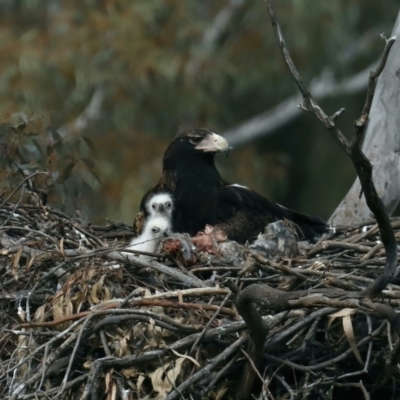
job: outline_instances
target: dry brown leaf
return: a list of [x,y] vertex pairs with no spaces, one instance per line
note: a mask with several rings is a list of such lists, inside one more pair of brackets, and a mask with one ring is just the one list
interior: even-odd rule
[[35,255],[31,256],[33,257],[27,258],[25,267],[26,271],[29,271],[31,266],[32,266],[34,261],[35,261]]
[[215,400],[222,400],[224,396],[228,390],[228,388],[226,387],[222,387],[224,388],[219,389],[216,395]]
[[67,257],[66,256],[64,249],[64,237],[62,237],[60,241],[59,248],[60,253],[63,257]]
[[159,400],[163,398],[172,388],[172,384],[168,381],[165,371],[169,368],[170,363],[168,363],[163,366],[162,366],[157,369],[152,373],[148,374],[151,379],[153,390],[159,394],[155,397],[155,400]]
[[182,365],[186,358],[178,358],[173,362],[169,362],[155,370],[153,373],[149,374],[151,379],[153,388],[158,394],[155,400],[160,400],[164,398],[167,393],[171,391],[174,385],[176,380],[180,374],[182,369]]
[[345,308],[343,309],[338,311],[334,313],[328,315],[329,320],[328,323],[327,329],[329,329],[329,328],[334,320],[334,319],[356,314],[358,311],[357,309],[349,308]]
[[38,307],[34,314],[33,319],[34,322],[42,322],[44,321],[46,305],[41,305],[43,306]]
[[88,268],[85,273],[85,277],[84,277],[87,282],[91,281],[97,273],[97,270],[94,268]]
[[90,293],[90,298],[93,302],[94,304],[98,304],[100,301],[98,297],[98,295],[101,297],[103,285],[104,285],[104,281],[105,275],[102,275],[98,282],[97,282],[93,285],[91,290]]
[[61,295],[56,298],[55,299],[52,304],[52,309],[53,319],[56,320],[61,318],[64,317],[64,313],[63,306],[64,297],[65,296]]
[[114,380],[112,380],[110,386],[111,386],[111,390],[108,392],[106,400],[116,400],[117,388],[116,384]]
[[79,313],[81,309],[82,306],[86,301],[87,294],[86,291],[80,291],[74,295],[71,299],[71,301],[75,306],[76,312]]
[[119,357],[130,355],[130,353],[127,342],[126,337],[123,337],[119,339],[119,341],[120,345],[118,351],[116,352]]
[[[73,311],[73,306],[69,296],[69,294],[61,294],[55,298],[52,304],[52,312],[54,320],[60,319],[72,315]],[[55,329],[61,331],[67,328],[72,322],[66,322],[61,324],[57,325]]]
[[132,368],[128,368],[126,369],[122,369],[121,372],[125,377],[126,378],[134,378],[139,375],[139,371],[136,369]]
[[102,301],[107,301],[111,300],[112,297],[110,292],[108,288],[106,287],[108,286],[104,286],[103,291]]
[[26,314],[24,309],[23,309],[19,304],[17,313],[22,322],[25,322],[25,318]]
[[317,261],[316,261],[311,265],[310,269],[313,270],[317,270],[326,269],[326,265],[321,262]]
[[362,364],[364,364],[358,349],[355,338],[353,328],[351,317],[352,316],[348,315],[344,317],[343,316],[342,322],[344,331],[347,339],[354,354],[358,361]]
[[146,324],[145,333],[146,338],[151,342],[151,346],[154,347],[160,347],[160,346],[165,344],[164,340],[162,338],[162,328],[156,325],[154,319],[150,318],[148,324]]
[[18,282],[18,270],[19,262],[21,255],[23,251],[23,248],[21,247],[16,254],[12,256],[12,265],[11,272],[16,282],[17,280]]
[[110,389],[111,377],[111,371],[108,371],[105,375],[104,379],[105,381],[105,392],[108,393]]
[[173,353],[179,357],[187,359],[193,362],[196,366],[200,367],[200,365],[193,357],[186,355],[181,354],[174,350],[175,349],[170,348],[170,349]]
[[19,261],[23,251],[23,247],[21,247],[17,252],[12,258],[13,258],[12,263],[13,268],[17,269],[19,264]]
[[144,380],[145,382],[146,376],[142,374],[140,374],[138,378],[136,383],[137,391],[138,400],[147,400],[150,396],[151,395],[147,395],[143,397],[141,397],[141,390]]
[[147,288],[145,288],[144,291],[143,298],[145,298],[151,296],[151,291]]
[[46,379],[44,383],[44,386],[46,390],[50,390],[52,388],[51,381],[48,379]]

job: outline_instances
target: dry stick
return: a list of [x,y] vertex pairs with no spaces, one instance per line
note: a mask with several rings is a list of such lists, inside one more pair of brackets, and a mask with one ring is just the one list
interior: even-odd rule
[[84,229],[78,224],[73,222],[72,227],[77,230],[81,233],[89,238],[90,238],[100,246],[100,248],[104,247],[104,243],[99,239],[99,237],[91,233]]
[[[201,396],[206,396],[206,394],[210,392],[212,388],[214,388],[215,385],[225,372],[229,370],[231,366],[235,363],[240,356],[240,352],[237,353],[237,354],[233,356],[231,360],[214,376],[211,376],[201,382],[200,384],[204,387],[201,392]],[[210,382],[205,388],[204,385],[208,382],[206,381],[210,381]]]
[[[70,325],[69,327],[55,336],[48,342],[36,348],[30,355],[30,357],[32,357],[45,347],[50,345],[56,341],[60,339],[68,333],[76,328],[83,321],[79,320]],[[0,376],[0,380],[4,379],[10,373],[14,370],[19,367],[27,361],[23,359],[16,365],[12,367],[7,370]]]
[[[45,364],[47,359],[49,350],[49,346],[46,346],[45,349],[43,357],[43,364]],[[38,387],[36,388],[39,389],[42,387],[45,377],[45,370],[43,367],[42,372],[42,376]]]
[[21,192],[20,197],[16,204],[14,205],[13,209],[9,211],[9,215],[7,219],[1,224],[3,225],[7,225],[12,218],[15,211],[23,199],[25,194],[25,186],[23,186]]
[[370,396],[366,389],[361,380],[360,381],[359,383],[333,383],[333,386],[340,387],[358,387],[362,391],[365,400],[370,400]]
[[[17,400],[21,392],[32,384],[39,380],[41,378],[43,370],[54,362],[58,356],[64,349],[66,347],[77,337],[78,333],[74,333],[59,347],[53,353],[46,362],[44,362],[41,368],[34,374],[28,379],[16,387],[10,399],[11,400]],[[81,322],[80,320],[76,322]],[[47,342],[46,346],[49,344]],[[32,353],[36,352],[37,348],[36,350]]]
[[188,276],[180,271],[166,266],[153,260],[151,261],[144,260],[130,255],[122,256],[120,252],[114,251],[109,253],[109,256],[115,258],[120,261],[124,261],[128,258],[131,263],[136,266],[148,268],[153,269],[164,274],[180,281],[184,283],[188,287],[207,287],[204,282],[199,279]]
[[147,296],[143,297],[143,299],[162,299],[172,297],[177,297],[180,295],[183,297],[187,296],[196,297],[208,295],[227,295],[229,292],[229,290],[224,288],[218,287],[211,287],[207,288],[198,288],[178,290],[161,293]]
[[230,290],[227,294],[217,310],[213,315],[212,317],[208,322],[198,338],[193,345],[189,353],[190,354],[193,352],[199,342],[201,341],[208,329],[211,324],[219,314],[223,308],[226,302],[229,298],[231,294]]
[[199,371],[183,382],[177,389],[172,391],[165,398],[165,400],[174,400],[178,398],[183,391],[187,389],[198,381],[202,378],[210,374],[213,369],[219,364],[224,361],[241,348],[246,342],[248,338],[244,335],[222,352],[216,357],[209,362],[209,364],[204,367]]
[[[79,319],[80,320],[88,315],[129,314],[137,314],[154,315],[152,318],[156,320],[161,320],[169,318],[169,317],[156,314],[149,311],[126,309],[118,309],[118,302],[110,303],[105,305],[104,309],[97,309],[94,311],[86,311],[75,314],[52,321],[48,321],[37,323],[25,323],[15,326],[15,329],[38,327],[51,327],[70,321]],[[200,305],[196,303],[180,303],[167,301],[149,300],[144,299],[130,302],[131,307],[140,306],[153,306],[170,307],[188,309],[201,311],[205,310],[218,311],[218,306],[214,305],[204,304]],[[235,317],[236,313],[232,310],[228,308],[223,308],[220,312],[231,317]],[[178,324],[171,319],[172,323],[167,320],[167,323],[171,323],[172,326]],[[181,325],[185,328],[188,329],[188,325]]]
[[[230,288],[235,295],[235,300],[234,300],[237,310],[242,317],[251,333],[252,341],[249,353],[254,364],[257,365],[261,357],[264,344],[268,332],[268,328],[264,324],[261,316],[250,298],[245,296],[241,296],[242,292],[229,280],[224,283],[225,285]],[[252,364],[246,363],[244,370],[240,378],[237,395],[237,399],[246,399],[250,396],[250,392],[256,375],[252,366]]]
[[311,323],[316,319],[332,313],[333,312],[337,311],[337,308],[329,307],[324,307],[326,308],[319,309],[310,314],[306,317],[280,333],[275,333],[269,337],[268,337],[264,346],[264,352],[265,352],[275,347],[280,343],[286,340],[292,335],[296,333],[298,330]]
[[314,102],[310,93],[304,84],[301,77],[294,64],[287,49],[280,27],[277,21],[271,0],[267,0],[269,14],[275,35],[277,39],[280,50],[294,80],[300,91],[303,98],[303,103],[299,105],[300,108],[315,115],[322,124],[333,134],[352,161],[356,170],[369,208],[375,216],[380,232],[381,239],[385,247],[386,253],[386,263],[384,272],[365,290],[365,294],[371,297],[375,296],[386,287],[393,277],[395,273],[397,261],[397,247],[395,237],[386,208],[377,193],[372,180],[372,165],[360,149],[360,144],[365,127],[366,126],[374,92],[376,80],[384,69],[390,50],[396,39],[395,37],[388,39],[385,46],[381,61],[377,69],[370,74],[367,97],[361,116],[355,123],[355,134],[350,144],[346,138],[335,124],[333,120]]
[[[370,360],[372,349],[372,341],[369,343],[367,355],[364,367],[361,371],[358,371],[350,373],[345,374],[338,377],[337,379],[343,379],[352,376],[360,375],[368,372],[368,368]],[[369,315],[366,315],[368,328],[368,335],[371,335],[372,331],[372,327],[371,318]],[[388,320],[386,324],[389,324]]]
[[[305,372],[318,371],[333,365],[343,360],[350,355],[353,354],[353,350],[350,348],[341,354],[327,361],[317,364],[309,366],[305,366],[297,364],[288,360],[283,359],[270,355],[266,355],[263,357],[270,361],[279,363],[279,365],[284,364],[289,366],[294,369],[299,370]],[[378,328],[369,335],[358,342],[357,345],[358,348],[363,345],[370,342],[381,333],[385,326],[386,322],[385,320]]]
[[[50,399],[49,395],[55,394],[58,390],[57,386],[45,392],[40,390],[36,391],[33,393],[28,394],[24,395],[20,395],[17,400],[24,400],[37,399],[41,397],[39,396],[46,396]],[[88,374],[84,374],[70,381],[66,384],[65,389],[67,389],[71,388],[76,385],[80,384],[88,378]]]
[[269,390],[268,385],[264,380],[250,356],[245,350],[241,349],[241,352],[245,357],[248,360],[249,364],[253,370],[255,375],[259,378],[263,386],[263,387],[270,397],[273,399],[273,397]]
[[[201,333],[197,333],[183,338],[169,345],[169,347],[155,350],[151,350],[143,353],[124,357],[105,357],[94,361],[92,369],[98,373],[102,370],[108,368],[128,368],[145,365],[147,363],[152,362],[170,354],[172,350],[178,351],[183,348],[190,347]],[[233,334],[245,329],[245,325],[243,321],[231,323],[217,328],[210,329],[205,335],[205,339],[212,339],[227,335]],[[85,391],[90,391],[90,387],[93,383],[92,373],[88,381]],[[87,398],[82,395],[82,399]]]
[[279,375],[278,374],[274,374],[274,376],[284,387],[288,392],[290,396],[290,400],[294,400],[295,396],[293,391],[286,381]]
[[331,248],[342,248],[346,249],[355,250],[362,253],[366,253],[370,251],[371,249],[370,247],[361,245],[354,244],[346,242],[338,241],[332,241],[328,240],[319,243],[312,249],[307,253],[307,257],[310,257],[315,255],[319,253],[324,250]]
[[25,182],[37,175],[42,174],[48,175],[48,172],[41,171],[37,171],[26,177],[22,180],[8,197],[2,201],[1,206],[3,206],[18,190]]
[[38,230],[31,229],[29,228],[12,225],[7,225],[9,226],[0,226],[0,230],[21,230],[26,231],[44,236],[45,237],[52,241],[53,243],[57,244],[57,241],[52,237]]
[[68,378],[72,368],[73,362],[74,364],[75,357],[79,347],[81,339],[83,335],[85,329],[91,320],[96,315],[94,314],[87,316],[80,330],[78,335],[68,364],[67,371],[66,371],[61,385],[59,390],[56,396],[60,396],[64,390],[66,383],[67,385]]
[[360,259],[362,261],[364,261],[370,258],[378,252],[383,246],[383,244],[381,243],[379,243],[373,247],[369,252]]
[[[103,346],[104,351],[107,356],[112,356],[112,354],[108,345],[105,333],[104,334],[104,330],[102,330],[99,332],[101,341]],[[124,389],[123,385],[120,379],[116,379],[115,381],[119,392],[121,397],[121,399],[123,399]]]

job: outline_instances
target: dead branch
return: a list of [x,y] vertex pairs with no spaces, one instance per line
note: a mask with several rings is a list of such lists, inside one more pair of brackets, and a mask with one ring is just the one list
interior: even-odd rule
[[366,291],[370,296],[374,296],[384,289],[394,276],[397,263],[397,248],[393,230],[390,224],[389,217],[383,203],[379,197],[375,188],[372,178],[372,166],[361,150],[360,147],[360,141],[366,125],[375,87],[376,80],[384,68],[391,47],[397,38],[393,37],[387,40],[380,64],[376,70],[371,72],[369,81],[367,98],[360,118],[355,122],[355,133],[350,144],[346,138],[330,117],[323,111],[319,105],[314,102],[310,93],[304,83],[292,60],[288,51],[279,25],[276,18],[272,3],[272,0],[268,0],[268,9],[274,31],[281,53],[298,88],[303,98],[303,102],[299,106],[301,109],[314,114],[317,118],[334,136],[351,159],[359,177],[367,204],[375,216],[380,232],[381,239],[385,247],[386,253],[386,266],[384,272]]
[[[377,229],[372,222],[339,229],[337,235],[315,245],[301,243],[298,257],[268,259],[262,254],[242,247],[236,255],[197,253],[196,260],[182,271],[169,254],[148,255],[122,254],[130,235],[126,224],[110,222],[105,227],[74,219],[49,206],[39,207],[24,203],[24,194],[14,204],[8,200],[0,210],[0,270],[3,275],[0,302],[3,308],[0,344],[0,387],[2,395],[14,399],[96,398],[104,400],[107,388],[134,398],[160,395],[175,398],[195,392],[206,398],[227,392],[232,397],[259,396],[268,390],[272,397],[303,393],[317,396],[337,383],[357,383],[362,379],[366,392],[387,388],[386,381],[375,377],[387,366],[386,379],[399,380],[396,367],[400,353],[400,346],[394,335],[398,330],[398,318],[393,308],[400,306],[400,286],[392,282],[376,297],[367,297],[366,290],[385,269],[385,254],[377,248]],[[340,316],[332,320],[332,312],[351,306],[354,343],[350,347]],[[220,288],[227,279],[235,284],[236,299],[231,301],[228,288]],[[392,220],[396,240],[400,241],[400,222]],[[353,353],[355,344],[364,363],[362,367]],[[292,384],[293,369],[297,370],[298,384]],[[262,384],[257,384],[260,376],[265,380]],[[347,389],[335,386],[335,391]],[[251,337],[244,332],[248,327]]]

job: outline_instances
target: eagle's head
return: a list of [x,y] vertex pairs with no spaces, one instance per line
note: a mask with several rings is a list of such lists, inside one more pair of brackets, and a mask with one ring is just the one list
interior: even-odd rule
[[170,223],[167,219],[163,217],[157,216],[158,217],[153,217],[149,219],[145,227],[144,236],[146,240],[159,239],[166,237],[170,234]]
[[165,153],[165,158],[177,158],[191,157],[197,155],[208,155],[212,157],[217,153],[223,153],[228,154],[230,149],[229,145],[226,139],[219,135],[205,128],[198,128],[183,133],[177,136],[175,140],[172,141]]
[[170,220],[173,209],[173,203],[172,196],[167,193],[158,193],[153,196],[146,204],[146,208],[148,213],[153,216],[164,216]]

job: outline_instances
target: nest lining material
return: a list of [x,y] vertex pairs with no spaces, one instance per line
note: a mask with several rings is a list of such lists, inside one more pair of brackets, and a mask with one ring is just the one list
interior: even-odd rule
[[[132,230],[126,224],[110,223],[105,226],[96,226],[80,219],[74,219],[50,207],[7,202],[0,210],[0,269],[2,273],[1,296],[2,316],[0,392],[12,399],[176,399],[180,398],[235,399],[245,376],[246,365],[251,367],[256,377],[250,392],[257,398],[263,392],[276,399],[297,398],[330,398],[329,393],[383,394],[389,398],[396,395],[399,378],[397,332],[389,313],[400,306],[400,285],[392,283],[376,299],[370,300],[358,295],[384,270],[385,253],[374,221],[341,229],[315,244],[298,243],[297,256],[288,257],[281,253],[272,259],[250,247],[233,244],[228,251],[201,252],[192,248],[193,258],[179,258],[177,253],[162,254],[151,258],[120,254],[132,235]],[[245,322],[248,306],[238,305],[238,298],[248,290],[251,306],[262,319],[264,334],[257,367],[250,361],[255,331]],[[400,220],[392,219],[397,241],[400,235]],[[232,284],[240,289],[234,297],[230,289]]]

